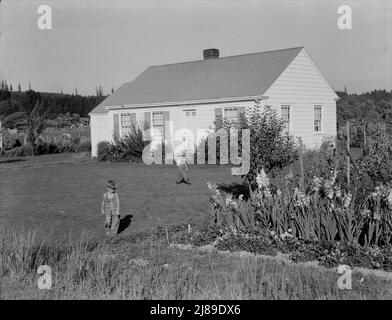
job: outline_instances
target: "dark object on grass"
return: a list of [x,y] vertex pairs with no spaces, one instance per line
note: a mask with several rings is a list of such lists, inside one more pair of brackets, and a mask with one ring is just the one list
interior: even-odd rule
[[12,144],[12,148],[14,148],[22,146],[22,145],[19,139],[16,139],[13,145]]
[[118,234],[125,230],[131,223],[133,216],[134,215],[127,215],[120,219],[117,235]]
[[245,183],[235,183],[227,184],[221,183],[223,184],[218,184],[218,188],[226,193],[231,194],[233,194],[234,198],[238,198],[241,195],[243,195],[243,197],[246,201],[249,197],[249,186]]

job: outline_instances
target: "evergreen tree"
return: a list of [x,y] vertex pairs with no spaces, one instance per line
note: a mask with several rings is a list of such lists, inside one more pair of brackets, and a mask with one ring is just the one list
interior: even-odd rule
[[21,85],[19,81],[18,88],[18,92],[21,92]]
[[36,146],[38,138],[40,135],[44,130],[46,126],[47,118],[47,112],[43,112],[43,105],[41,101],[37,101],[35,105],[28,116],[27,120],[27,124],[28,126],[26,132],[26,141],[32,144],[33,148]]

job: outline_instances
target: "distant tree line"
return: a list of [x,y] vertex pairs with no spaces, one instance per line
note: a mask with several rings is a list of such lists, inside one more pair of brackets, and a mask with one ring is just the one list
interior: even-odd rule
[[3,120],[8,117],[27,117],[32,111],[37,102],[40,102],[48,120],[53,120],[66,114],[77,115],[83,118],[88,117],[88,113],[107,97],[102,92],[102,87],[97,88],[95,96],[84,96],[77,94],[77,89],[75,88],[75,94],[51,93],[38,92],[31,89],[24,91],[20,91],[20,85],[18,85],[17,90],[12,90],[12,85],[8,85],[5,81],[2,81],[0,91],[0,120]]
[[373,137],[377,135],[391,136],[392,132],[392,91],[380,90],[374,90],[361,94],[348,94],[345,92],[336,92],[340,98],[337,103],[338,137],[345,140],[347,136],[347,123],[349,120],[350,140],[351,147],[360,147],[365,153],[368,137]]
[[[15,89],[2,80],[0,90],[0,121],[7,118],[14,119],[27,118],[38,101],[40,102],[48,120],[53,120],[60,119],[64,122],[74,122],[78,117],[83,118],[87,118],[89,112],[107,97],[104,94],[101,86],[96,87],[96,95],[92,96],[84,96],[77,94],[77,87],[74,94],[52,93],[37,92],[31,89],[31,85],[29,83],[29,90],[21,91],[20,83]],[[392,91],[380,90],[373,90],[373,91],[360,94],[349,94],[345,91],[336,91],[339,98],[337,105],[337,117],[338,127],[343,127],[348,120],[356,123],[377,122],[383,122],[392,123]]]
[[380,90],[373,90],[373,91],[360,94],[348,94],[345,92],[336,92],[340,99],[337,101],[337,121],[339,127],[344,126],[348,120],[354,123],[366,123],[370,122],[372,123],[377,122],[392,123],[392,91]]

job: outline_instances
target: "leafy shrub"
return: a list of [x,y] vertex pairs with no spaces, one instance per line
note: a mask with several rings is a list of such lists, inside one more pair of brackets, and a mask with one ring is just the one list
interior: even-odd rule
[[35,145],[34,150],[34,155],[38,155],[51,154],[60,152],[60,151],[57,145],[53,143],[48,143],[42,141]]
[[27,143],[22,146],[22,152],[24,156],[26,156],[33,155],[34,153],[34,149],[32,145],[30,144],[32,143]]
[[91,145],[90,140],[82,140],[79,138],[72,140],[65,140],[56,142],[52,141],[49,142],[41,140],[33,147],[31,143],[27,143],[19,147],[14,148],[6,150],[2,150],[0,155],[6,157],[16,157],[23,156],[40,155],[57,153],[66,152],[87,152],[91,151]]
[[363,155],[359,162],[361,171],[367,174],[374,182],[387,183],[392,183],[392,131],[382,124],[379,123],[369,127],[367,135],[365,147],[363,151]]
[[[345,187],[346,181],[346,172],[347,160],[344,151],[335,147],[335,142],[328,138],[323,140],[323,141],[319,149],[314,149],[304,150],[303,156],[304,176],[304,180],[305,186],[311,186],[315,177],[317,177],[325,180],[330,178],[334,175],[336,175],[335,179],[338,184]],[[299,161],[295,161],[293,164],[276,173],[274,177],[271,177],[271,181],[274,186],[272,187],[282,187],[285,183],[286,177],[290,176],[294,179],[298,180],[301,175],[301,170]]]
[[28,116],[26,112],[17,111],[19,112],[15,112],[9,115],[3,119],[3,124],[4,128],[20,128],[27,125],[27,118]]
[[77,146],[81,143],[81,138],[78,136],[77,136],[72,139],[72,143]]
[[143,150],[149,143],[148,141],[143,141],[143,132],[141,128],[136,126],[131,126],[131,132],[123,138],[121,139],[114,138],[114,142],[100,142],[98,145],[98,160],[105,161],[122,161],[141,162],[142,158]]
[[[250,129],[250,170],[244,177],[253,188],[256,184],[256,177],[258,172],[263,168],[270,174],[275,175],[281,169],[292,163],[297,157],[296,149],[293,137],[284,131],[283,123],[281,119],[273,109],[269,106],[262,107],[258,102],[252,107],[247,108],[245,114],[241,114],[237,125],[219,117],[215,123],[215,131],[223,128],[229,130],[234,126],[239,129],[239,151],[242,150],[242,139],[240,134],[242,129]],[[219,146],[217,142],[217,153],[219,150]]]
[[0,156],[3,157],[7,157],[12,158],[29,156],[33,155],[33,149],[31,145],[32,144],[27,143],[23,145],[22,146],[6,150],[7,149],[0,149]]
[[107,141],[102,141],[98,143],[97,148],[97,157],[99,161],[103,161],[108,160],[110,153],[111,147],[109,142]]
[[91,142],[89,141],[83,141],[78,144],[75,152],[87,152],[91,151]]
[[5,149],[3,157],[19,157],[24,156],[23,152],[23,148],[21,147],[17,147],[12,149],[6,150]]
[[254,185],[256,181],[256,177],[262,168],[273,175],[279,170],[293,162],[297,157],[294,140],[292,136],[284,132],[283,122],[274,110],[267,106],[261,112],[259,106],[255,105],[254,107],[247,110],[247,120],[246,124],[250,131],[250,172],[246,175],[246,179],[250,184]]

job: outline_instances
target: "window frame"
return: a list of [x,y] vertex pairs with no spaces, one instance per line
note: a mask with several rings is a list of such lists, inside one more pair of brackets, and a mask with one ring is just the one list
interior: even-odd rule
[[[288,131],[286,132],[291,132],[291,106],[293,105],[289,104],[282,104],[281,107],[281,118],[283,122],[284,130]],[[288,120],[285,120],[284,117],[284,113],[283,111],[286,107],[288,110]],[[287,123],[287,127],[286,129],[285,123]]]
[[[161,133],[161,138],[164,139],[164,112],[162,111],[154,111],[156,112],[151,112],[151,127],[154,129],[153,133],[156,131],[154,130],[159,130]],[[158,114],[160,114],[162,115],[162,119],[157,119],[162,121],[162,124],[156,124],[154,123],[156,119],[154,119],[154,116]],[[162,129],[161,130],[157,129],[158,127]],[[156,137],[158,136],[153,135]]]
[[[131,132],[132,124],[132,114],[130,113],[121,113],[120,116],[120,135],[122,139],[124,137]],[[124,122],[125,124],[124,117],[128,116],[129,118],[129,125],[126,125],[125,126]],[[127,123],[128,124],[128,120]]]
[[[197,109],[184,109],[182,110],[184,113],[184,117],[197,117]],[[186,115],[186,113],[188,113],[189,111],[189,116]]]
[[[322,134],[323,132],[323,105],[321,104],[314,104],[313,113],[313,132],[316,134]],[[316,111],[317,107],[318,108],[320,109],[319,113],[320,117],[320,119],[316,119],[317,114]],[[319,130],[316,130],[316,127],[319,127]],[[317,121],[320,123],[316,124],[316,122]]]
[[[222,109],[222,113],[223,119],[231,121],[230,122],[230,123],[235,122],[233,123],[238,123],[239,121],[239,116],[238,111],[239,113],[239,108],[237,107],[223,107]],[[227,117],[226,112],[228,111],[232,111],[235,110],[237,115],[236,116],[236,120],[229,120]]]

